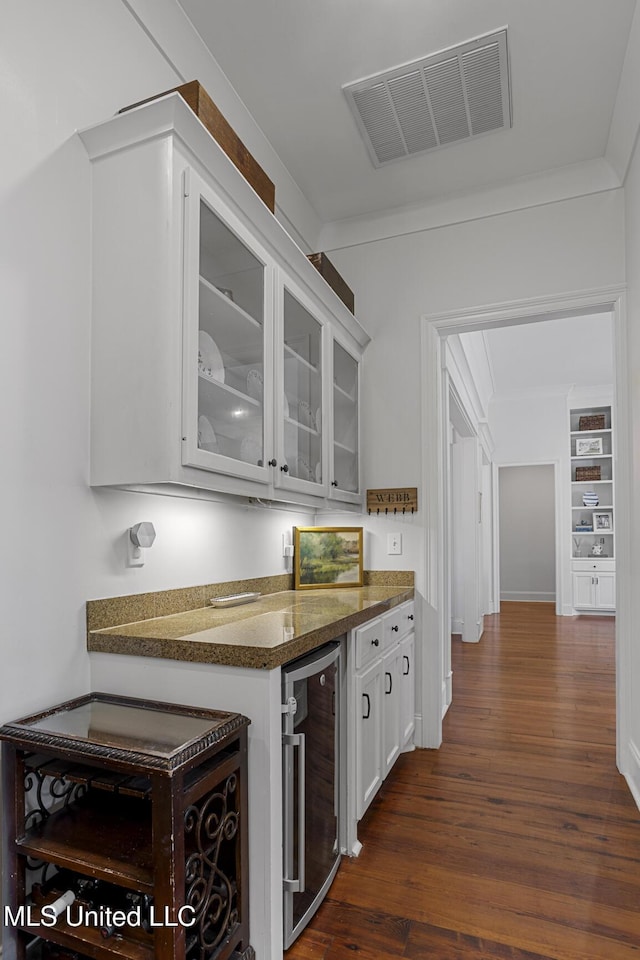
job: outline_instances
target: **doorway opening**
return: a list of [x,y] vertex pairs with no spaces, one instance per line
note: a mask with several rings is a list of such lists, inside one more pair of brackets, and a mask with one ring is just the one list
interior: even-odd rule
[[499,588],[500,602],[543,602],[555,604],[556,614],[562,614],[558,587],[556,496],[556,463],[498,465]]
[[[614,364],[614,404],[616,412],[618,442],[615,493],[620,516],[624,516],[631,504],[631,494],[628,433],[630,400],[625,361],[626,347],[623,291],[608,289],[563,297],[502,304],[463,313],[450,313],[423,318],[423,352],[422,403],[425,438],[423,449],[423,500],[427,511],[426,582],[423,616],[426,645],[422,666],[423,725],[422,740],[423,746],[439,746],[442,739],[442,719],[447,707],[447,695],[450,679],[446,675],[451,628],[451,545],[449,523],[451,512],[451,494],[448,483],[450,427],[450,376],[447,367],[447,339],[453,334],[491,330],[557,319],[586,317],[610,311],[612,317]],[[617,546],[616,655],[617,756],[619,769],[625,773],[624,745],[629,741],[627,736],[630,701],[626,681],[630,660],[629,581],[630,538],[628,529],[620,528]],[[496,531],[498,518],[494,516],[492,522]]]

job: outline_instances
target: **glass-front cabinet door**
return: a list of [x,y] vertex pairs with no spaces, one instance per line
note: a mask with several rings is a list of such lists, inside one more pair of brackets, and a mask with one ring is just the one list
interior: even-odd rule
[[296,489],[307,489],[312,493],[324,492],[317,489],[326,487],[325,468],[326,457],[323,430],[324,326],[313,315],[310,309],[303,304],[301,295],[296,295],[284,285],[282,309],[282,397],[281,458],[283,462],[279,464],[280,485]]
[[359,471],[359,418],[358,414],[359,386],[359,364],[335,338],[333,344],[333,436],[331,489],[333,496],[345,494],[352,495],[354,501],[358,498],[360,490]]
[[254,242],[230,214],[223,218],[208,199],[197,178],[192,174],[187,192],[184,366],[185,419],[183,437],[183,463],[251,479],[267,480],[272,439],[271,412],[272,381],[270,364],[264,362],[270,343],[265,336],[267,304],[272,302],[272,271]]

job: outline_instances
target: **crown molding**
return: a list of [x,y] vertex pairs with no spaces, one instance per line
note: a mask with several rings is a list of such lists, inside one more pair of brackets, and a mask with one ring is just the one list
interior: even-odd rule
[[417,204],[356,218],[328,223],[322,228],[319,239],[321,249],[329,251],[466,222],[502,215],[525,209],[574,199],[621,188],[621,182],[611,166],[603,157],[569,165],[538,175],[505,182],[497,186],[477,192],[454,195],[425,204]]

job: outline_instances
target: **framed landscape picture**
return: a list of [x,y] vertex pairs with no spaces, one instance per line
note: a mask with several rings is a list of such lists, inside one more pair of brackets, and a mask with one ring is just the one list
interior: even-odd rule
[[294,589],[340,588],[338,587],[363,586],[363,527],[294,527]]

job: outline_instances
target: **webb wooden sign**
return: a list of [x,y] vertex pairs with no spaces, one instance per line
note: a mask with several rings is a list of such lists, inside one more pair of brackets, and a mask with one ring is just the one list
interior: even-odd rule
[[379,514],[383,512],[387,515],[400,513],[404,514],[416,512],[418,507],[417,496],[417,488],[388,488],[367,490],[367,509],[369,514],[374,513]]

